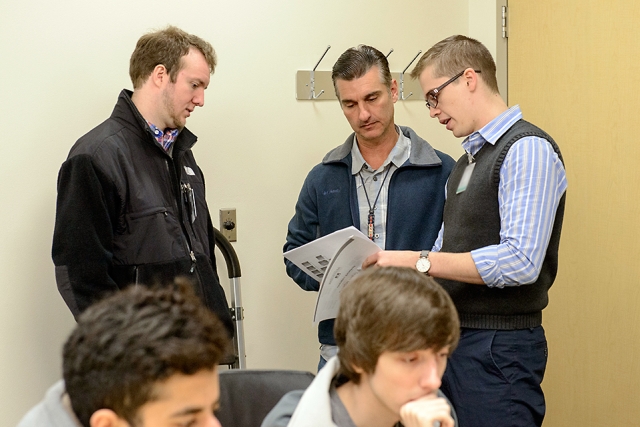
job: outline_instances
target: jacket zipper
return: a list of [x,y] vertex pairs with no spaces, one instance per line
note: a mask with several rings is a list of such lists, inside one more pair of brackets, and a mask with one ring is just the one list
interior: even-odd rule
[[183,234],[183,237],[185,245],[189,253],[191,260],[191,264],[190,273],[194,272],[196,264],[196,258],[194,253],[191,247],[190,240],[189,236],[184,223],[184,216],[182,208],[181,199],[183,195],[181,187],[181,183],[174,168],[172,168],[170,164],[168,159],[165,159],[166,165],[173,182],[175,184],[174,188],[178,188],[178,196],[173,198],[173,199],[179,218],[178,217]]

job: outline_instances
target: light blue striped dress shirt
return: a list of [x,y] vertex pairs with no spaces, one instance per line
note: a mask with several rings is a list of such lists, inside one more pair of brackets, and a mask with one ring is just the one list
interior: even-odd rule
[[[492,287],[518,286],[535,282],[540,272],[549,241],[558,204],[567,187],[565,168],[549,142],[539,137],[525,137],[514,143],[505,158],[500,170],[500,181],[498,191],[498,197],[501,222],[500,243],[473,250],[471,254],[480,275],[487,286]],[[516,122],[522,118],[522,113],[518,105],[510,108],[478,131],[473,133],[463,141],[462,146],[466,152],[475,156],[485,143],[494,144]],[[439,251],[442,246],[444,223],[432,251]]]

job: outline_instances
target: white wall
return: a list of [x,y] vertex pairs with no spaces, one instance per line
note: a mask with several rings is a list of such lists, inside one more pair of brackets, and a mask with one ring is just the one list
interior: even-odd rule
[[482,41],[492,54],[497,64],[497,80],[500,93],[506,102],[508,98],[507,85],[507,38],[503,38],[502,23],[502,7],[507,5],[507,0],[473,0],[469,2],[469,23],[468,36]]
[[[206,105],[189,119],[189,127],[201,138],[194,151],[207,178],[209,206],[216,225],[220,208],[237,208],[239,240],[234,245],[241,261],[248,368],[315,369],[318,357],[316,335],[310,319],[315,295],[301,291],[285,274],[280,252],[303,178],[328,150],[344,141],[350,129],[335,101],[315,102],[295,101],[295,71],[312,68],[327,45],[333,46],[318,69],[328,70],[345,49],[360,43],[370,44],[385,52],[394,47],[390,60],[392,71],[401,71],[418,51],[453,33],[469,33],[469,1],[414,0],[403,2],[360,0],[301,1],[297,0],[249,1],[194,0],[187,2],[118,0],[103,2],[25,0],[18,2],[0,1],[0,129],[4,136],[0,161],[0,267],[3,296],[0,300],[0,426],[15,425],[24,412],[39,400],[48,386],[60,377],[60,348],[74,322],[56,290],[50,249],[54,218],[57,171],[75,140],[109,115],[121,88],[130,86],[127,61],[140,34],[170,23],[208,39],[218,51],[219,67],[207,92]],[[461,153],[458,142],[435,121],[430,119],[423,103],[417,101],[396,104],[397,123],[409,125],[438,148],[455,156]],[[220,273],[224,284],[228,283],[224,272]]]

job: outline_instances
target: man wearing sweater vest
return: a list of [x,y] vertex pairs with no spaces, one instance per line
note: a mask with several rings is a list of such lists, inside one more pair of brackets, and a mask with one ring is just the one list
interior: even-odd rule
[[412,72],[412,77],[419,79],[431,115],[458,137],[464,137],[462,145],[466,152],[458,161],[447,183],[443,225],[431,251],[383,251],[367,259],[363,266],[411,266],[435,278],[450,294],[459,313],[461,326],[460,344],[450,360],[443,379],[442,390],[454,405],[461,426],[541,426],[545,412],[545,403],[541,385],[547,361],[547,344],[542,325],[542,309],[548,305],[548,291],[555,279],[567,184],[562,157],[558,146],[548,134],[523,119],[519,106],[508,108],[498,92],[495,64],[488,50],[479,41],[458,35],[442,40],[424,54]]

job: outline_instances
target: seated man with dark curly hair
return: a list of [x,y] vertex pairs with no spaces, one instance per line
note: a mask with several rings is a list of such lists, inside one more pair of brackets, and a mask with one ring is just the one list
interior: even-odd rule
[[186,282],[156,290],[138,286],[128,288],[91,306],[80,316],[76,327],[64,345],[63,354],[63,379],[48,390],[44,399],[25,416],[17,427],[144,427],[174,425],[195,427],[220,425],[213,412],[218,407],[219,395],[218,364],[227,349],[228,341],[226,329],[213,313],[204,307]]
[[345,287],[340,296],[340,307],[333,331],[340,351],[319,372],[312,384],[305,390],[293,391],[284,396],[263,422],[262,427],[392,427],[400,422],[406,427],[453,427],[457,425],[455,414],[439,389],[448,358],[459,340],[459,322],[457,313],[447,292],[430,277],[408,268],[389,267],[368,269],[356,277]]

